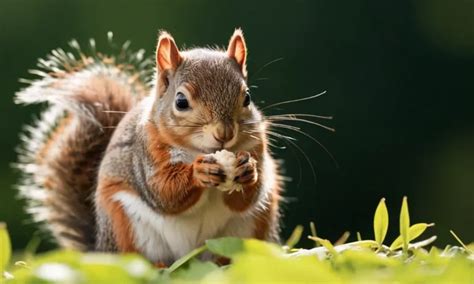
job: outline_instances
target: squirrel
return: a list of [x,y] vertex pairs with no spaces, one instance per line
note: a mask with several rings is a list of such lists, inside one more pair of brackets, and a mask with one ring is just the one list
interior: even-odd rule
[[[21,195],[28,201],[28,210],[34,220],[43,223],[62,247],[86,251],[123,252],[137,252],[153,262],[168,265],[211,238],[231,236],[279,242],[280,201],[283,182],[279,165],[270,152],[266,136],[267,126],[263,115],[252,101],[247,83],[247,46],[241,29],[235,29],[226,49],[197,48],[179,50],[172,36],[164,31],[159,32],[155,60],[145,59],[142,50],[131,53],[126,42],[117,56],[108,56],[95,51],[95,41],[91,40],[92,55],[87,55],[75,40],[70,43],[77,54],[59,49],[53,50],[46,60],[40,59],[38,65],[42,70],[31,71],[41,77],[16,94],[16,102],[26,104],[46,102],[48,106],[35,123],[27,128],[22,138],[23,146],[20,150],[18,166],[24,177],[19,187]],[[217,189],[230,179],[230,183],[241,186],[238,190],[228,191]]]

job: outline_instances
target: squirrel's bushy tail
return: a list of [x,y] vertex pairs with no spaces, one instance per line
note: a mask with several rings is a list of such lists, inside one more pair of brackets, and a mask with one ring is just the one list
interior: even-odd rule
[[[148,94],[150,78],[149,73],[151,61],[143,57],[143,50],[132,52],[128,50],[128,42],[116,50],[116,56],[107,56],[95,51],[95,42],[91,40],[89,54],[83,52],[76,41],[70,41],[71,51],[67,52],[61,49],[53,50],[46,59],[40,59],[38,63],[39,70],[30,70],[32,74],[39,75],[40,79],[27,82],[30,86],[16,94],[16,102],[21,104],[46,103],[47,107],[36,122],[26,128],[22,138],[23,144],[19,149],[19,160],[16,166],[21,170],[23,177],[19,187],[21,196],[27,200],[28,210],[35,221],[43,223],[62,247],[84,250],[95,249],[95,217],[93,202],[98,167],[114,129],[124,115],[135,103]],[[109,32],[109,40],[113,48],[112,38]]]

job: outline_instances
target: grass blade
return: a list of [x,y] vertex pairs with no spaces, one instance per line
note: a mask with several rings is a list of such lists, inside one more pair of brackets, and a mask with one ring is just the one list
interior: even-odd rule
[[349,231],[345,231],[347,232],[344,232],[341,236],[334,244],[334,246],[336,246],[341,245],[346,243],[350,236],[350,232]]
[[379,244],[379,247],[381,247],[385,238],[386,234],[388,230],[389,220],[388,211],[385,202],[385,198],[382,198],[379,203],[376,209],[374,216],[373,225],[375,241]]
[[290,249],[294,247],[299,241],[300,240],[304,229],[302,225],[297,225],[299,226],[296,226],[291,235],[288,239],[286,243],[286,246]]
[[470,253],[473,253],[466,245],[457,235],[458,234],[455,234],[453,230],[450,230],[450,232],[453,236],[461,245],[464,249]]
[[[317,237],[317,233],[315,224],[314,222],[310,222],[310,228],[311,234],[313,237]],[[319,244],[316,240],[315,242],[315,247],[318,247],[319,245]]]
[[10,260],[11,256],[11,242],[8,233],[7,228],[5,223],[1,222],[0,223],[0,278],[1,278]]
[[402,204],[400,215],[400,235],[402,240],[402,244],[403,250],[406,254],[407,250],[408,252],[409,236],[410,220],[408,206],[407,202],[407,198],[406,195],[403,199]]

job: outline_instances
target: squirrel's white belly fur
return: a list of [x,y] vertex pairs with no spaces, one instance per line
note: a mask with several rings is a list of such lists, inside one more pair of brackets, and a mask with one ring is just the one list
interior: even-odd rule
[[113,198],[116,201],[120,202],[131,221],[131,225],[134,233],[133,235],[136,247],[149,259],[153,261],[171,261],[179,258],[195,248],[203,244],[207,239],[224,236],[250,237],[254,228],[253,223],[248,220],[250,216],[237,214],[230,211],[225,205],[222,198],[222,193],[214,189],[208,189],[203,194],[197,204],[182,214],[178,215],[163,215],[156,212],[149,207],[139,196],[123,191],[116,193]]

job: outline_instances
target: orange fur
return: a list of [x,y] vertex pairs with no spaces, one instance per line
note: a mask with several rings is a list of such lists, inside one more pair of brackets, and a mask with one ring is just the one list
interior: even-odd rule
[[269,208],[266,208],[263,212],[259,212],[255,217],[255,224],[254,233],[253,237],[257,239],[263,240],[267,238],[269,231],[270,227],[270,223],[272,216],[273,211]]
[[254,219],[255,221],[254,237],[258,239],[265,240],[269,238],[271,228],[271,224],[278,221],[277,220],[279,212],[279,202],[281,198],[280,193],[279,194],[280,188],[275,188],[272,192],[269,201],[269,205],[262,211],[258,212]]
[[151,155],[153,161],[155,171],[154,176],[149,185],[158,200],[162,203],[164,213],[173,214],[178,214],[193,206],[200,198],[204,188],[198,184],[194,178],[194,174],[193,165],[179,163],[171,165],[170,161],[169,146],[163,143],[157,128],[152,123],[148,123],[146,129],[148,136],[148,150]]
[[113,195],[121,191],[126,191],[133,194],[137,194],[129,185],[122,181],[110,179],[101,179],[98,188],[98,203],[107,213],[112,223],[113,234],[119,251],[124,252],[135,252],[137,251],[134,245],[133,234],[129,218],[128,218],[121,205],[118,201],[112,201]]
[[159,261],[161,262],[158,262],[154,263],[154,266],[159,269],[164,269],[169,267],[165,264],[166,263]]

